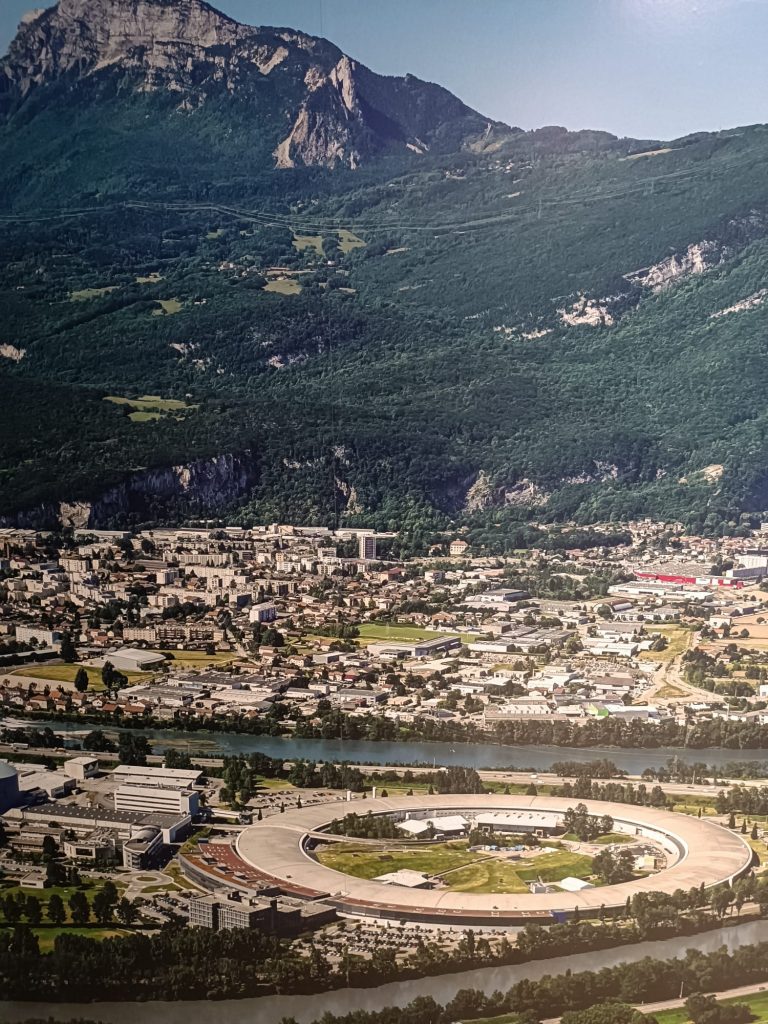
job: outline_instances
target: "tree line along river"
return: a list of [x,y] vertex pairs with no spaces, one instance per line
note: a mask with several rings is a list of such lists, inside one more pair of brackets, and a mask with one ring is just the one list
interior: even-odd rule
[[622,963],[639,961],[645,957],[664,960],[682,956],[687,948],[709,953],[723,946],[730,950],[768,940],[768,919],[718,929],[687,937],[645,942],[609,950],[590,952],[529,962],[520,965],[488,967],[463,972],[392,983],[369,989],[347,989],[302,996],[280,995],[238,1000],[120,1003],[59,1004],[27,1002],[0,1003],[0,1016],[5,1024],[17,1024],[28,1019],[95,1020],[110,1024],[134,1024],[139,1019],[148,1024],[259,1024],[277,1024],[285,1018],[294,1017],[299,1024],[311,1024],[327,1012],[338,1016],[357,1010],[375,1010],[390,1006],[404,1006],[419,996],[431,996],[440,1004],[448,1003],[460,989],[477,989],[491,995],[496,990],[505,991],[522,979],[536,980],[546,975],[557,975],[566,972],[595,971]]
[[[740,750],[721,748],[632,748],[598,747],[582,748],[535,745],[516,746],[476,743],[416,741],[385,741],[295,738],[202,731],[193,733],[168,729],[151,728],[142,730],[157,754],[173,748],[209,756],[228,756],[258,752],[277,758],[356,762],[360,764],[462,766],[483,769],[512,767],[544,772],[555,762],[565,760],[584,763],[606,758],[631,775],[637,775],[647,768],[661,768],[674,756],[687,763],[701,762],[717,768],[732,762],[745,763],[767,759],[765,753],[756,749]],[[102,728],[109,732],[120,731],[112,726],[85,725],[80,723],[35,720],[28,725],[37,729],[49,727],[58,733],[80,737],[92,729]]]

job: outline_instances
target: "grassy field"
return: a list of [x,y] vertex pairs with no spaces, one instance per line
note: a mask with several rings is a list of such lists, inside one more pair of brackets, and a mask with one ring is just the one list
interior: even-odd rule
[[689,697],[689,694],[681,688],[673,684],[665,683],[655,694],[655,698],[666,699],[677,699]]
[[[89,691],[96,691],[104,689],[101,677],[101,669],[77,663],[73,664],[38,664],[26,666],[13,671],[11,675],[16,676],[31,677],[66,684],[71,688],[76,674],[81,667],[85,668],[89,678]],[[130,684],[144,682],[152,678],[152,673],[130,672],[124,672]]]
[[219,238],[224,235],[224,228],[217,228],[206,233],[206,240],[214,240]]
[[323,241],[321,235],[294,235],[292,244],[299,252],[307,250],[314,249],[318,256],[324,257]]
[[291,278],[289,279],[276,279],[268,281],[263,287],[263,291],[281,294],[286,296],[300,294],[302,290],[302,285],[296,280]]
[[107,286],[100,288],[89,288],[70,292],[69,297],[70,301],[78,302],[90,300],[112,292],[117,290],[117,286]]
[[[624,834],[614,833],[609,833],[598,837],[591,841],[595,844],[600,845],[604,845],[622,843],[626,843],[632,841],[633,837]],[[567,833],[558,838],[569,841],[578,842],[578,837],[573,833]]]
[[144,422],[161,419],[167,416],[198,408],[193,405],[188,405],[185,401],[177,399],[166,399],[156,395],[145,395],[135,399],[118,396],[106,396],[105,400],[120,405],[124,405],[130,408],[129,418],[134,422]]
[[79,935],[99,940],[117,936],[125,936],[131,933],[127,930],[111,926],[95,926],[65,926],[61,927],[51,926],[34,927],[33,930],[38,939],[40,950],[44,953],[52,951],[55,940],[60,934]]
[[465,843],[451,843],[411,850],[393,848],[388,851],[350,844],[334,844],[316,854],[319,862],[328,867],[360,878],[371,879],[382,874],[404,869],[434,874],[471,864],[478,859],[480,855],[469,852]]
[[164,278],[157,272],[153,272],[145,276],[139,276],[135,279],[137,284],[153,284],[161,282]]
[[209,654],[203,651],[190,651],[169,649],[158,649],[153,652],[173,656],[173,665],[188,668],[205,668],[213,666],[224,666],[230,664],[239,657],[236,653],[224,652]]
[[646,623],[646,632],[650,635],[658,633],[666,638],[668,643],[666,649],[662,651],[643,651],[637,656],[641,659],[663,663],[667,663],[682,655],[686,651],[691,634],[690,631],[677,624],[665,625],[659,625],[652,623]]
[[352,232],[345,229],[338,230],[339,240],[339,249],[345,254],[358,248],[366,247],[367,243],[365,242]]
[[183,302],[174,296],[173,298],[162,300],[157,300],[161,308],[162,309],[154,309],[151,314],[155,316],[174,315],[181,311],[183,306]]
[[490,856],[486,853],[468,851],[466,842],[462,841],[415,849],[398,849],[395,844],[389,851],[357,845],[352,841],[348,844],[336,844],[316,852],[317,859],[323,865],[360,878],[371,879],[383,874],[403,869],[443,876],[451,891],[489,893],[493,892],[512,893],[529,891],[526,883],[541,878],[545,881],[556,882],[568,876],[584,877],[592,873],[592,861],[590,857],[565,851],[558,851],[529,858],[511,859]]
[[512,864],[496,859],[491,859],[466,866],[450,873],[446,878],[452,891],[483,893],[528,893],[528,887],[515,870]]
[[[744,1003],[748,1005],[753,1015],[753,1024],[768,1024],[768,992],[761,992],[753,995],[748,995],[729,1000],[721,1000],[725,1003]],[[689,1017],[683,1008],[658,1012],[653,1015],[660,1024],[689,1024]]]
[[404,641],[426,639],[436,639],[449,636],[458,636],[462,641],[468,643],[478,639],[476,635],[456,633],[440,633],[413,626],[401,624],[365,623],[359,625],[359,641],[400,640]]

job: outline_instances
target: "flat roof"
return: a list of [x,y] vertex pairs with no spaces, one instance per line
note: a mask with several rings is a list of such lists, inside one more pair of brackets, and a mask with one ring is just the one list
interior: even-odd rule
[[479,812],[545,812],[559,817],[577,801],[549,796],[454,795],[380,798],[373,800],[332,803],[291,810],[248,827],[237,837],[236,846],[239,856],[288,893],[295,884],[306,890],[332,894],[329,901],[371,916],[413,916],[447,920],[470,916],[498,921],[515,915],[545,918],[556,912],[598,913],[601,906],[610,907],[624,906],[627,898],[641,892],[655,891],[670,894],[681,888],[686,890],[703,885],[708,888],[740,876],[750,867],[752,850],[742,837],[713,822],[663,810],[619,803],[583,800],[590,814],[609,815],[627,830],[646,828],[662,834],[681,852],[676,863],[651,877],[577,892],[489,894],[398,888],[397,892],[374,881],[354,877],[321,865],[302,848],[305,835],[318,832],[348,811],[398,814],[419,811],[430,817],[441,811],[475,815]]
[[159,784],[164,781],[171,781],[192,787],[204,773],[199,769],[173,769],[161,767],[121,765],[114,768],[112,775],[117,779],[124,778],[126,782],[134,782],[138,778],[149,778],[155,780]]

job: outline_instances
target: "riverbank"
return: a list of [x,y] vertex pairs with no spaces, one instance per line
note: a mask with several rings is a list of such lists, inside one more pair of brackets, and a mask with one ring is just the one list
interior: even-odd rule
[[3,1024],[19,1024],[28,1019],[53,1017],[65,1020],[83,1019],[98,1020],[108,1024],[135,1024],[138,1014],[146,1024],[187,1024],[191,1019],[197,1024],[252,1024],[279,1024],[286,1017],[293,1017],[300,1024],[312,1024],[326,1013],[340,1015],[358,1010],[375,1011],[389,1006],[402,1007],[420,997],[430,997],[442,1004],[448,1003],[462,989],[476,989],[490,995],[497,990],[505,991],[521,980],[536,981],[547,975],[558,975],[566,972],[595,971],[625,963],[635,963],[647,957],[668,961],[690,949],[709,954],[723,947],[730,951],[768,940],[768,919],[716,929],[690,936],[643,942],[618,948],[574,954],[517,965],[484,967],[459,973],[394,982],[374,988],[349,988],[309,995],[293,996],[279,995],[237,1000],[167,1002],[150,1001],[138,1003],[102,1002],[57,1004],[44,1002],[2,1002]]
[[[260,752],[275,758],[354,763],[371,766],[421,766],[442,767],[459,766],[490,770],[546,771],[555,762],[566,760],[581,764],[606,759],[631,776],[639,776],[646,768],[664,768],[671,757],[688,764],[705,763],[714,770],[729,763],[747,763],[761,759],[758,751],[721,748],[702,749],[665,747],[631,749],[601,746],[571,748],[552,745],[513,745],[428,741],[388,741],[321,739],[199,731],[193,733],[156,726],[141,729],[159,755],[170,749],[193,752],[204,751],[205,757],[230,756]],[[81,720],[61,721],[51,717],[23,716],[36,729],[50,728],[59,734],[82,738],[92,728],[101,728],[111,732],[137,732],[115,724],[92,725]]]

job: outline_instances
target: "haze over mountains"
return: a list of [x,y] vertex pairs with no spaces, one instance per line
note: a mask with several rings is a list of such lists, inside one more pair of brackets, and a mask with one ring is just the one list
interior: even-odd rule
[[26,19],[0,67],[0,190],[3,218],[0,349],[0,514],[33,522],[66,519],[94,523],[208,512],[329,521],[432,524],[462,517],[482,530],[544,518],[586,521],[649,513],[717,525],[768,504],[768,417],[766,413],[766,130],[763,125],[661,143],[553,128],[527,133],[488,120],[436,84],[376,75],[326,41],[289,30],[241,26],[198,0],[63,0]]

